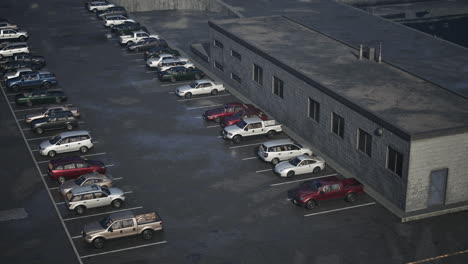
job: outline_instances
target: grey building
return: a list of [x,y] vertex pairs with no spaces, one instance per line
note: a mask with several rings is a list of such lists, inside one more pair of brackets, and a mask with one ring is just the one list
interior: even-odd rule
[[210,38],[210,69],[236,90],[273,116],[298,135],[308,141],[314,150],[325,157],[327,162],[338,169],[343,175],[356,177],[365,184],[368,193],[405,221],[422,216],[436,215],[468,208],[468,100],[461,95],[432,83],[377,59],[360,59],[359,49],[347,45],[285,16],[272,16],[209,22]]

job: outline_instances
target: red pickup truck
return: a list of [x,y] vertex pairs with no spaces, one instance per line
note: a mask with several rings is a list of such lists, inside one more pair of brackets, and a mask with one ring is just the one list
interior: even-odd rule
[[354,178],[350,178],[341,180],[334,176],[328,177],[303,182],[296,188],[292,189],[287,192],[288,198],[290,200],[295,204],[309,209],[313,209],[320,204],[319,202],[332,199],[345,198],[346,201],[351,203],[355,201],[356,195],[364,192],[363,185]]

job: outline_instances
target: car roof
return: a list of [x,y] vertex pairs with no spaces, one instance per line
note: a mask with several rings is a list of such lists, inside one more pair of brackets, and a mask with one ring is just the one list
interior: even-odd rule
[[252,117],[244,119],[245,122],[249,123],[262,122],[262,120],[258,117]]
[[79,161],[83,161],[84,159],[82,157],[76,156],[70,156],[72,157],[67,157],[58,159],[54,159],[50,161],[51,164],[55,166],[61,164],[66,163]]
[[265,142],[262,144],[266,147],[271,147],[280,145],[289,144],[294,144],[294,142],[292,140],[288,139],[276,139],[278,140],[273,140]]
[[72,194],[75,195],[79,195],[85,193],[93,192],[97,191],[101,189],[98,185],[94,184],[92,185],[88,185],[75,188],[71,190]]
[[77,131],[73,131],[63,132],[59,134],[62,138],[65,137],[73,136],[84,135],[89,135],[89,132],[85,130],[75,130]]
[[98,173],[97,171],[93,171],[93,172],[82,175],[80,177],[88,179],[91,178],[102,178],[106,176],[103,174]]

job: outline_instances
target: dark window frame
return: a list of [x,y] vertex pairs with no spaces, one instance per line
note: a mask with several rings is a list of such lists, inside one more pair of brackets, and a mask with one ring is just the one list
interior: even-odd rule
[[214,39],[213,44],[214,46],[219,48],[223,49],[224,47],[223,43],[216,39]]
[[309,97],[308,100],[308,117],[318,123],[320,122],[320,103],[316,101]]
[[224,69],[223,64],[222,64],[219,62],[215,60],[214,61],[214,67],[219,70],[223,72],[224,72]]
[[273,94],[283,99],[284,99],[284,81],[282,80],[278,77],[273,75],[272,80],[272,90]]
[[241,82],[242,84],[242,79],[237,75],[231,72],[231,79],[235,81],[240,84]]
[[242,58],[241,54],[233,50],[231,50],[231,56],[239,60],[240,62],[242,59]]
[[389,170],[393,172],[393,173],[401,178],[403,177],[403,169],[404,155],[393,148],[391,146],[387,146],[387,150],[386,167]]
[[342,139],[344,139],[344,125],[345,121],[343,117],[334,112],[332,112],[332,116],[331,129],[332,133],[336,135]]
[[263,86],[263,68],[262,68],[256,64],[253,64],[253,81],[257,83],[258,85]]
[[364,153],[368,156],[371,157],[372,153],[372,136],[361,128],[358,128],[357,147],[357,149]]

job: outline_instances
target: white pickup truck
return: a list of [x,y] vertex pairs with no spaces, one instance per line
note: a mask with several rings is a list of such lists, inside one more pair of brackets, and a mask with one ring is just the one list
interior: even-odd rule
[[9,28],[5,28],[7,29],[0,29],[0,40],[10,40],[17,39],[22,42],[23,42],[28,38],[28,34],[26,31],[22,31],[15,29]]
[[221,133],[224,139],[230,140],[236,144],[240,143],[244,138],[248,137],[257,136],[261,136],[265,135],[269,138],[273,138],[276,134],[282,132],[282,126],[275,120],[266,120],[264,121],[257,117],[253,117],[244,119],[233,125],[225,127]]
[[217,84],[210,80],[203,79],[205,80],[198,80],[188,85],[186,85],[176,88],[175,94],[180,97],[191,98],[193,94],[194,95],[207,94],[216,95],[217,93],[225,90],[225,88],[223,84]]
[[126,35],[120,36],[119,42],[121,45],[125,45],[139,42],[139,41],[144,39],[145,38],[155,38],[159,39],[159,36],[154,34],[150,34],[146,32],[142,31],[137,31],[130,35]]

